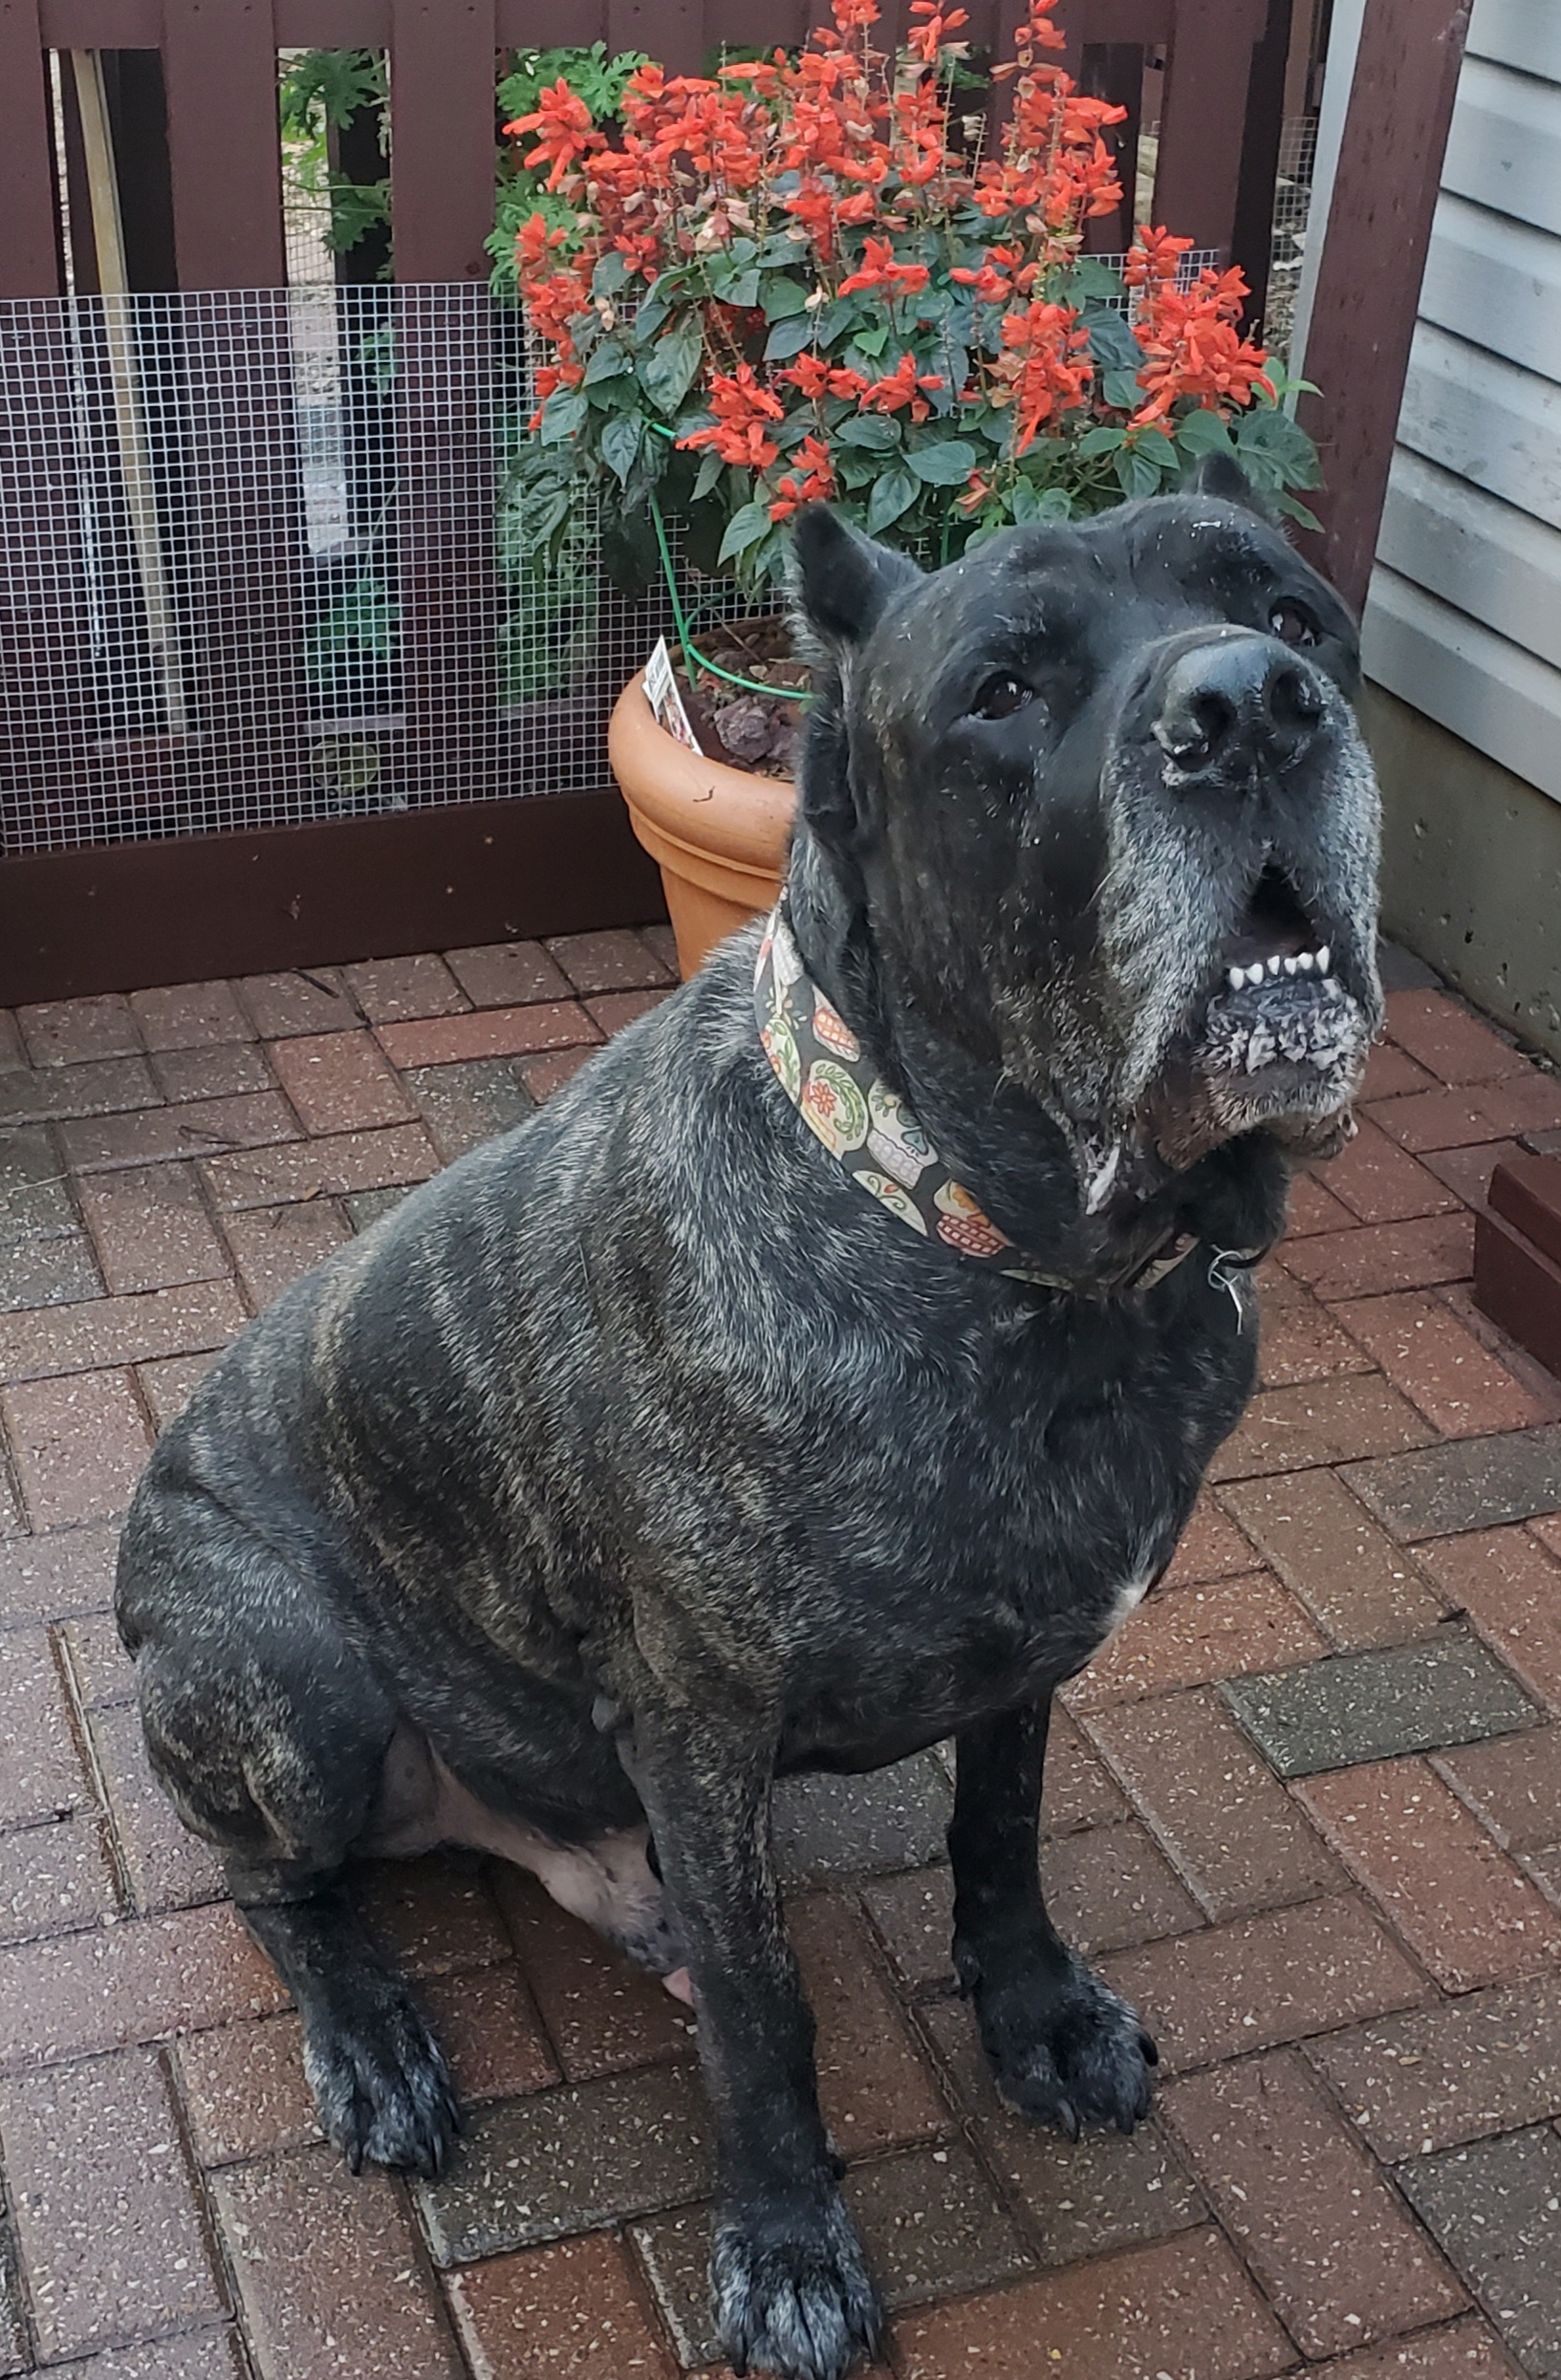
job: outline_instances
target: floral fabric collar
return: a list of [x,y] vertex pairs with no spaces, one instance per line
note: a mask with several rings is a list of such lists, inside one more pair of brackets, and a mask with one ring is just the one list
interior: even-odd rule
[[[763,1046],[778,1080],[811,1130],[857,1185],[907,1227],[1007,1277],[1036,1287],[1077,1294],[1075,1285],[1039,1269],[986,1216],[969,1191],[951,1177],[908,1104],[878,1076],[863,1047],[807,974],[783,907],[778,903],[767,923],[755,968],[755,1008]],[[1142,1292],[1165,1278],[1198,1244],[1192,1235],[1182,1234],[1117,1287]]]

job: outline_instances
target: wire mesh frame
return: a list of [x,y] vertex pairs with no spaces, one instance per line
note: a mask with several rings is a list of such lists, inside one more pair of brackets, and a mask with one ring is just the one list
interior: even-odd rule
[[1287,119],[1282,129],[1273,205],[1269,277],[1264,327],[1264,341],[1272,352],[1288,359],[1310,222],[1317,133],[1317,116],[1311,114]]
[[[605,728],[614,698],[670,618],[660,591],[636,604],[606,582],[590,508],[572,521],[558,570],[527,561],[509,463],[532,407],[535,355],[519,315],[469,283],[3,301],[0,320],[0,852],[14,855],[400,811],[451,801],[582,791],[609,783]],[[745,607],[728,582],[705,583],[705,615]]]
[[612,698],[659,632],[660,607],[629,603],[602,584],[591,519],[574,524],[562,572],[528,567],[509,515],[508,462],[531,410],[531,364],[520,317],[478,286],[454,284],[6,301],[0,314],[0,848],[11,854],[271,825],[508,794],[576,791],[608,783],[604,731]]

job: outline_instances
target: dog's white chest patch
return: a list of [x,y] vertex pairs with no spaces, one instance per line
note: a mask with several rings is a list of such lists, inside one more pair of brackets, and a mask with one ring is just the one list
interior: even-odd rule
[[1108,1620],[1108,1633],[1115,1633],[1139,1605],[1153,1581],[1155,1573],[1152,1566],[1144,1565],[1118,1588]]

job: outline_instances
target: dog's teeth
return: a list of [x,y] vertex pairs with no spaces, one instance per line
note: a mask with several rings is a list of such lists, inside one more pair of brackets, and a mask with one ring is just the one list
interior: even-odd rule
[[1266,970],[1262,963],[1257,963],[1247,969],[1247,982],[1249,985],[1256,985],[1264,982]]
[[1284,964],[1287,975],[1292,977],[1296,974],[1298,966],[1298,960],[1293,955],[1286,958]]
[[1244,986],[1246,980],[1245,967],[1232,966],[1227,969],[1227,980],[1229,987],[1233,990],[1238,990]]
[[1313,954],[1310,952],[1303,952],[1298,955],[1297,966],[1300,972],[1311,973],[1315,963]]
[[1268,975],[1270,979],[1277,978],[1281,971],[1282,963],[1281,956],[1271,956],[1267,964]]
[[1321,975],[1325,975],[1330,971],[1332,956],[1331,946],[1326,944],[1320,947],[1316,954],[1316,971]]

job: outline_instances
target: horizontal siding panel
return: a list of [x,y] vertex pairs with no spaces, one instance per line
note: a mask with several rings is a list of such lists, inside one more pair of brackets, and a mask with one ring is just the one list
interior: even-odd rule
[[1467,52],[1561,83],[1561,9],[1555,0],[1475,0],[1467,38]]
[[1561,386],[1422,322],[1416,332],[1398,436],[1402,444],[1552,527],[1561,529]]
[[1463,68],[1442,179],[1443,189],[1553,234],[1561,234],[1561,84],[1536,79],[1479,58],[1467,58]]
[[1378,558],[1401,576],[1476,617],[1482,624],[1544,661],[1561,670],[1561,530],[1547,526],[1400,447],[1395,457],[1378,544]]
[[1374,574],[1363,623],[1362,662],[1368,676],[1552,798],[1561,801],[1561,673],[1380,564]]
[[1420,303],[1420,315],[1446,330],[1553,379],[1561,380],[1561,239],[1503,217],[1455,196],[1442,196],[1438,206]]

